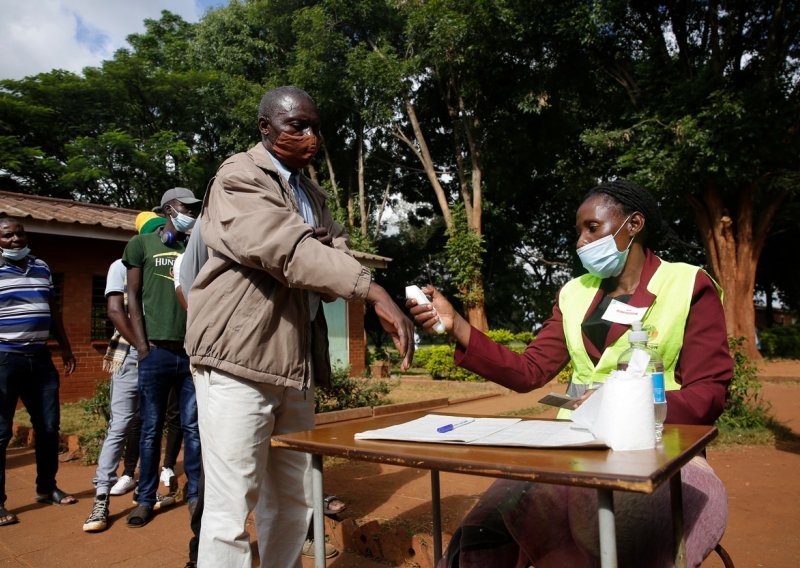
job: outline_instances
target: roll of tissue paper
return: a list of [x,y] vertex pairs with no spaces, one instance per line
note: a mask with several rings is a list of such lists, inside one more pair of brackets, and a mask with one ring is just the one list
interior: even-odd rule
[[648,376],[642,373],[631,373],[627,371],[612,371],[602,388],[603,394],[596,420],[590,429],[597,438],[602,440],[615,451],[651,449],[655,447],[654,412],[654,399],[652,382]]

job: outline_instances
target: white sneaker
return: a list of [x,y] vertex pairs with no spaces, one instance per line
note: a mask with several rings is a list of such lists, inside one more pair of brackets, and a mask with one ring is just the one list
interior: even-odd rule
[[175,475],[173,469],[165,467],[162,467],[160,476],[160,480],[163,485],[169,489],[171,489],[175,479]]
[[127,475],[122,475],[110,490],[110,494],[115,496],[122,495],[132,490],[136,485],[136,481],[132,477]]

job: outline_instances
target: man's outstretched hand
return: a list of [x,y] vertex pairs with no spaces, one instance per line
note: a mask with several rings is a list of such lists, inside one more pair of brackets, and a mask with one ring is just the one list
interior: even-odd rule
[[413,339],[414,333],[414,326],[410,319],[403,313],[401,309],[391,298],[383,287],[373,282],[370,286],[366,301],[374,308],[384,330],[389,334],[402,357],[401,369],[405,371],[411,366],[415,347]]

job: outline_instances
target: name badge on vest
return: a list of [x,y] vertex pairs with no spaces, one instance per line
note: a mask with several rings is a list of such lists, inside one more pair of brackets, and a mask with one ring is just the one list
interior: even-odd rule
[[648,308],[646,307],[635,307],[616,300],[612,299],[608,307],[604,313],[601,319],[615,323],[626,325],[630,325],[635,321],[642,321]]

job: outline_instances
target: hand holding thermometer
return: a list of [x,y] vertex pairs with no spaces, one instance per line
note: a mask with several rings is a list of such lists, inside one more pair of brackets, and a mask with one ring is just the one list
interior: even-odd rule
[[[418,305],[427,305],[431,303],[427,296],[422,291],[417,285],[406,286],[406,299],[415,299]],[[433,327],[433,329],[437,334],[442,334],[446,332],[444,324],[440,319]]]
[[451,431],[462,426],[469,424],[475,421],[475,419],[467,419],[462,421],[445,425],[437,428],[437,432],[442,433],[446,433]]

